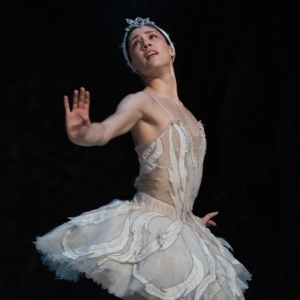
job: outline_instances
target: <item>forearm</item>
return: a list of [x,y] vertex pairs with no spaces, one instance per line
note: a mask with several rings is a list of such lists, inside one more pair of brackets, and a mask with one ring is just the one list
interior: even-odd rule
[[120,102],[115,113],[99,123],[90,123],[88,111],[81,108],[74,112],[70,112],[68,105],[67,98],[65,100],[67,114],[66,115],[66,127],[69,138],[75,144],[83,146],[99,146],[107,144],[112,139],[129,131],[136,123],[136,122],[142,118],[141,105],[141,101],[139,101],[139,96],[135,96],[129,95]]
[[79,137],[75,139],[70,139],[73,143],[77,145],[89,147],[90,146],[99,146],[107,144],[108,140],[106,138],[106,128],[104,124],[102,123],[91,123],[87,132],[83,137]]

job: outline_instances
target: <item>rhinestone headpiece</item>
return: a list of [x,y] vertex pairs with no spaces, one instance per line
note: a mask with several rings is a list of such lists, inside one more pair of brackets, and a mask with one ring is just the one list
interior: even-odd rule
[[[126,22],[130,25],[125,29],[125,33],[121,47],[122,47],[124,56],[126,60],[128,65],[132,68],[132,66],[127,52],[127,48],[126,45],[129,31],[133,28],[140,28],[148,25],[152,26],[158,30],[166,39],[174,52],[175,54],[175,48],[169,36],[164,30],[160,28],[153,22],[148,18],[143,19],[143,18],[138,17],[134,20],[128,19],[126,19]],[[174,61],[175,57],[175,55],[173,59]]]
[[127,32],[131,30],[131,28],[136,27],[136,28],[140,28],[144,26],[150,24],[150,25],[154,25],[156,24],[148,19],[150,18],[145,18],[145,19],[138,17],[135,20],[127,19],[126,20],[129,25],[125,30],[127,31]]

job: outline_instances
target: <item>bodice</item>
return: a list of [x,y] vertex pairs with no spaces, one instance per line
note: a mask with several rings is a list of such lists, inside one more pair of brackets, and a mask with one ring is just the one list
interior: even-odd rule
[[201,183],[203,167],[203,161],[206,149],[206,141],[202,123],[198,121],[199,129],[198,133],[195,137],[186,125],[181,120],[170,120],[167,127],[159,137],[149,142],[139,145],[135,148],[139,158],[140,168],[139,176],[136,178],[135,185],[138,191],[147,195],[155,199],[169,204],[175,207],[177,218],[182,219],[182,215],[191,211]]

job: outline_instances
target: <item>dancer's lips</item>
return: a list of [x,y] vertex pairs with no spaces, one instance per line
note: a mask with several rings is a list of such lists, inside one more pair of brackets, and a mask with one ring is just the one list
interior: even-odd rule
[[150,56],[155,55],[159,53],[155,51],[149,51],[146,56],[147,60]]

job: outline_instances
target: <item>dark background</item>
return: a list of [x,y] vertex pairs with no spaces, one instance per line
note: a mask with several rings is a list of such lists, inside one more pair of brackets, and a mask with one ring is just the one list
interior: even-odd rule
[[296,64],[299,53],[299,33],[297,27],[298,9],[287,1],[275,2],[270,0],[250,1],[233,0],[187,1],[88,0],[30,1],[10,0],[1,9],[2,32],[1,37],[1,122],[2,157],[1,170],[1,227],[0,298],[5,300],[20,299],[114,299],[91,280],[83,279],[76,283],[59,280],[41,262],[32,241],[64,222],[70,217],[106,204],[114,198],[131,199],[135,191],[132,184],[138,173],[137,155],[133,151],[133,143],[130,134],[117,138],[104,147],[85,148],[77,146],[68,141],[64,126],[63,94],[71,96],[74,89],[84,86],[91,92],[91,121],[101,121],[114,111],[119,101],[128,94],[143,89],[142,81],[126,67],[120,47],[126,25],[124,18],[149,17],[170,34],[177,51],[175,65],[181,101],[205,124],[208,145],[202,185],[194,209],[195,214],[200,216],[217,209],[220,213],[216,219],[218,226],[212,230],[215,235],[225,238],[234,248],[234,254],[254,276],[246,295],[246,300],[287,300],[300,299],[296,267],[297,244],[299,230],[298,215],[299,186],[297,178],[299,164],[299,113],[298,106],[299,99],[297,75],[300,66]]

